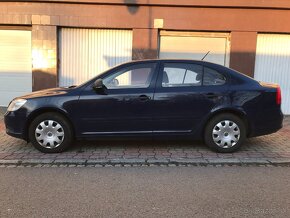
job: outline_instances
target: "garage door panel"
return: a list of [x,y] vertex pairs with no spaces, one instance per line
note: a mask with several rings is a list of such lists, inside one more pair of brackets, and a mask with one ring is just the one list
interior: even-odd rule
[[192,34],[181,32],[173,32],[172,35],[170,31],[166,31],[163,33],[161,33],[160,42],[160,58],[180,58],[200,60],[204,57],[207,52],[209,53],[204,60],[215,63],[227,66],[229,62],[228,57],[229,42],[226,34],[223,34],[218,37],[214,35],[219,35],[219,33],[213,34],[198,34],[190,33]]
[[31,46],[31,31],[13,30],[0,30],[0,106],[7,106],[10,101],[14,98],[28,93],[32,91],[32,79]]
[[130,30],[85,29],[69,28],[61,28],[60,35],[61,40],[60,45],[60,63],[59,86],[67,86],[81,83],[93,77],[118,64],[132,60],[132,31]]
[[[6,107],[8,106],[8,105],[14,98],[25,95],[22,90],[20,91],[2,91],[1,89],[0,96],[1,102],[5,102],[5,104],[4,105],[0,105]],[[31,91],[26,92],[28,93]]]
[[15,92],[13,91],[20,92],[31,92],[32,83],[31,78],[31,74],[19,73],[10,73],[12,74],[8,74],[4,75],[0,74],[0,92],[6,92],[8,89],[9,91],[8,92]]
[[[162,55],[160,55],[160,58],[171,59],[187,59],[196,60],[200,60],[206,55],[207,51],[206,51],[198,53],[198,52],[193,53],[177,52],[162,52]],[[224,54],[220,53],[214,53],[216,54],[211,54],[207,56],[204,60],[210,62],[219,64],[224,66],[226,65],[224,56],[225,56]]]
[[278,83],[281,87],[282,93],[282,110],[284,114],[290,114],[290,52],[290,35],[282,34],[258,34],[256,54],[255,75],[255,79],[262,81]]

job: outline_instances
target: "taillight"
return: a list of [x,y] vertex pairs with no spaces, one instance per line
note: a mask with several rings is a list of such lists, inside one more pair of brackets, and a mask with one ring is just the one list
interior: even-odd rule
[[277,105],[281,105],[282,98],[281,95],[281,90],[280,86],[277,87],[276,98],[276,103]]

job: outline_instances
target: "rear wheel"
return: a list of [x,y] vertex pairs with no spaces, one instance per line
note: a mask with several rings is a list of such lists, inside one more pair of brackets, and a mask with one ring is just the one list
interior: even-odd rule
[[61,152],[67,149],[70,145],[72,141],[73,137],[71,127],[68,121],[63,116],[56,113],[44,113],[35,118],[32,122],[29,128],[29,138],[35,148],[42,152],[47,153],[56,153]]
[[238,117],[232,114],[228,113],[224,113],[216,116],[211,119],[208,123],[205,129],[204,139],[206,144],[212,149],[219,152],[226,153],[233,152],[240,148],[243,142],[246,137],[246,128],[244,122]]

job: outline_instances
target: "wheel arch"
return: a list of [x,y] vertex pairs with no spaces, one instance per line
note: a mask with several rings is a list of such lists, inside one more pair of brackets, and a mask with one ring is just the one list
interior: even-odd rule
[[73,132],[73,135],[75,135],[75,129],[73,124],[71,120],[66,112],[58,108],[48,107],[44,108],[41,108],[34,111],[29,116],[25,126],[25,137],[26,141],[29,141],[29,137],[28,136],[29,132],[28,132],[32,121],[38,116],[42,114],[52,112],[50,113],[55,113],[59,114],[65,118],[69,123]]
[[206,121],[204,125],[203,124],[202,135],[204,135],[205,131],[205,129],[210,120],[214,117],[221,114],[228,113],[232,114],[238,117],[244,122],[246,129],[246,136],[250,135],[251,131],[251,126],[249,122],[248,117],[245,111],[241,109],[233,108],[221,108],[212,112],[211,112]]

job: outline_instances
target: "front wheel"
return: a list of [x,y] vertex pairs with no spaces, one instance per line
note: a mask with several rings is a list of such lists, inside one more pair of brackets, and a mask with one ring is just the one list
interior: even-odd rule
[[232,114],[225,113],[216,116],[211,119],[208,123],[205,129],[204,139],[206,144],[212,149],[219,152],[224,153],[233,152],[240,148],[243,142],[246,137],[246,128],[244,122],[238,117]]
[[56,113],[44,113],[35,118],[32,122],[29,128],[29,138],[35,148],[42,152],[47,153],[58,153],[63,151],[67,149],[70,145],[72,141],[73,137],[71,127],[69,123],[63,116]]

